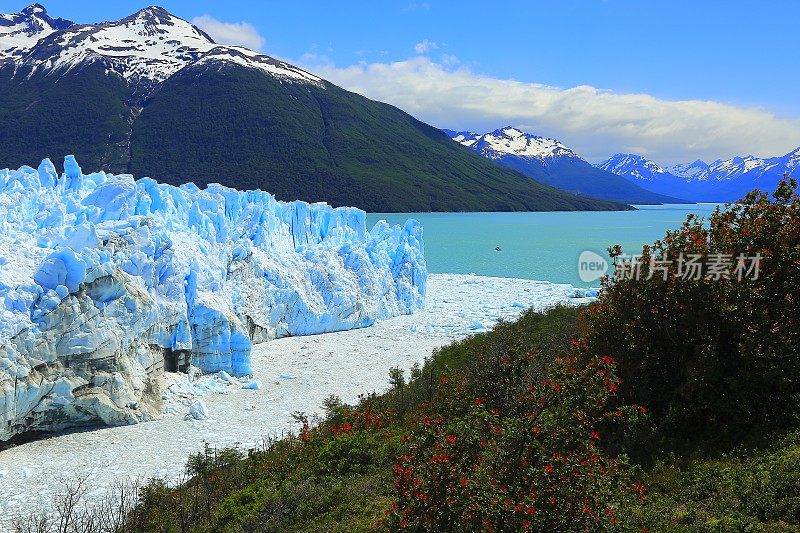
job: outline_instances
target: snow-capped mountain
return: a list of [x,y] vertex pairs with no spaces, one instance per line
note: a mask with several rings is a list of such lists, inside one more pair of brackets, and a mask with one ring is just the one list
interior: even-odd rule
[[677,164],[667,168],[666,171],[675,176],[686,178],[694,178],[707,172],[709,168],[709,165],[701,160],[697,160],[688,164]]
[[514,127],[508,126],[488,133],[482,134],[465,131],[443,130],[451,139],[485,157],[552,186],[575,193],[602,199],[610,199],[632,203],[647,204],[674,203],[683,201],[676,198],[655,194],[631,183],[615,174],[594,167],[563,143],[557,140],[531,134]]
[[50,17],[43,6],[39,4],[32,4],[19,13],[13,14],[0,14],[0,63],[9,58],[21,56],[35,45],[38,41],[56,31],[66,29],[73,25],[73,22],[63,19]]
[[634,154],[630,154],[618,153],[607,160],[597,165],[597,168],[622,176],[631,176],[644,181],[652,181],[669,174],[667,170],[663,168],[654,162],[642,156]]
[[738,200],[751,190],[758,188],[765,191],[772,191],[785,173],[795,177],[800,177],[800,148],[783,156],[767,158],[758,158],[751,155],[715,161],[709,164],[699,160],[692,163],[663,167],[644,157],[633,154],[616,154],[607,160],[596,166],[626,178],[649,190],[663,194],[670,194],[698,201],[721,202]]
[[52,19],[41,5],[36,4],[16,15],[2,15],[10,20],[18,21],[14,27],[25,28],[24,38],[18,37],[20,30],[7,39],[15,47],[10,49],[3,40],[0,56],[14,61],[18,68],[29,67],[33,72],[44,71],[62,72],[94,62],[101,62],[107,70],[129,81],[148,81],[156,84],[162,82],[190,64],[214,61],[228,61],[293,80],[318,83],[320,79],[296,67],[240,47],[223,46],[216,44],[210,36],[190,23],[172,15],[161,7],[149,7],[119,21],[79,25],[60,19]]
[[240,189],[264,189],[286,200],[326,201],[335,205],[357,206],[374,212],[476,210],[620,209],[626,206],[577,197],[542,185],[461,149],[433,128],[392,107],[353,94],[293,65],[242,47],[220,45],[198,27],[158,7],[148,7],[118,21],[78,24],[50,16],[42,5],[35,4],[18,13],[0,16],[0,109],[6,122],[0,129],[0,167],[19,167],[30,162],[72,153],[89,166],[118,174],[145,175],[177,186],[192,178],[200,186],[217,182]]
[[576,153],[559,141],[552,139],[533,135],[513,127],[508,126],[482,135],[470,132],[454,132],[450,130],[445,130],[453,140],[473,149],[488,158],[497,160],[507,156],[536,159],[544,163],[558,159],[568,158],[582,160]]

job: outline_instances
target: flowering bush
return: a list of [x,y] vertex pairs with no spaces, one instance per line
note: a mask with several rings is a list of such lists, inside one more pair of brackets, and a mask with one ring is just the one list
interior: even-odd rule
[[[715,211],[707,225],[692,215],[678,230],[668,232],[664,239],[643,250],[639,278],[607,280],[598,303],[585,313],[584,332],[589,354],[608,354],[620,362],[616,371],[621,379],[618,402],[642,404],[650,407],[657,439],[645,433],[627,448],[646,451],[665,446],[682,446],[699,439],[739,441],[752,434],[797,424],[800,389],[800,202],[793,179],[782,182],[772,197],[755,190],[742,200]],[[704,264],[713,263],[721,257],[733,258],[761,256],[758,275],[721,274],[708,271],[699,276],[685,276],[680,261],[664,262],[663,258],[677,259],[682,255],[697,255]],[[622,251],[618,246],[609,250],[618,259]]]
[[[517,531],[603,529],[617,525],[617,509],[624,500],[643,496],[643,487],[629,482],[621,469],[623,464],[607,457],[598,446],[603,437],[597,428],[600,421],[632,416],[639,411],[631,408],[606,413],[605,404],[617,385],[612,358],[600,356],[580,364],[577,355],[583,347],[577,341],[560,356],[551,359],[509,339],[510,344],[499,350],[487,345],[475,358],[469,369],[454,376],[440,375],[438,394],[405,441],[407,449],[394,466],[396,498],[389,515],[389,529]],[[499,327],[493,334],[503,335]]]

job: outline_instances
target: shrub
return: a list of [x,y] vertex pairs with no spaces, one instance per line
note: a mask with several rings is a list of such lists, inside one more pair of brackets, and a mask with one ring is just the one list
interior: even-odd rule
[[[487,530],[492,531],[604,529],[616,526],[616,511],[622,502],[641,494],[644,488],[629,481],[623,471],[624,461],[611,460],[597,446],[602,436],[596,428],[600,420],[627,417],[633,409],[611,413],[605,411],[606,401],[616,388],[613,360],[604,356],[582,363],[577,360],[578,342],[569,347],[560,344],[560,357],[543,357],[508,326],[500,325],[492,335],[492,341],[473,353],[467,372],[440,376],[438,393],[406,440],[406,450],[394,466],[396,497],[387,522],[389,529],[436,530]],[[522,321],[542,322],[541,316],[528,315]]]
[[624,511],[631,526],[647,527],[654,531],[800,531],[800,434],[791,431],[764,450],[754,453],[747,450],[738,450],[735,454],[715,459],[694,459],[685,464],[678,462],[660,463],[643,477],[648,489],[647,501],[636,501]]
[[[800,375],[800,205],[796,181],[783,181],[772,197],[756,191],[737,203],[716,210],[707,225],[691,215],[680,229],[668,232],[664,239],[643,249],[641,275],[637,278],[607,280],[597,304],[588,309],[583,324],[587,356],[606,353],[619,361],[617,371],[621,381],[617,402],[647,405],[652,411],[653,428],[626,442],[627,448],[645,455],[661,449],[683,449],[701,441],[734,444],[773,429],[797,425]],[[697,254],[705,264],[716,259],[759,255],[763,258],[757,279],[751,274],[738,279],[737,273],[719,278],[708,270],[698,279],[680,275],[682,264],[677,260],[681,254]],[[673,260],[663,272],[654,261],[658,258]],[[619,246],[609,250],[618,262],[621,251]]]

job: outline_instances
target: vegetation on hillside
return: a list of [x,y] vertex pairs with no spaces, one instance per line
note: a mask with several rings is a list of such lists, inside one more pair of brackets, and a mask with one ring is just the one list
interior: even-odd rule
[[133,126],[131,172],[137,175],[149,175],[169,183],[177,183],[189,176],[200,186],[213,181],[241,189],[269,190],[282,200],[326,201],[333,205],[354,205],[371,212],[416,211],[482,211],[619,209],[625,206],[572,195],[534,181],[474,154],[449,139],[444,133],[387,104],[376,102],[328,83],[323,86],[288,83],[256,71],[230,66],[221,69],[216,66],[192,68],[173,77],[152,97]]
[[[617,371],[622,381],[616,402],[646,404],[652,411],[651,423],[624,445],[644,456],[663,451],[685,451],[703,443],[716,447],[723,443],[736,445],[751,437],[799,425],[800,419],[800,200],[794,181],[784,181],[772,196],[759,192],[712,214],[707,225],[691,215],[680,229],[668,232],[665,238],[644,249],[639,279],[621,279],[607,286],[597,304],[587,312],[583,335],[591,353],[605,353],[617,360]],[[702,265],[731,263],[730,272],[707,267],[699,277],[689,270],[692,256]],[[621,250],[617,247],[611,254],[618,257]]]
[[444,211],[593,210],[631,209],[622,203],[594,200],[555,189],[493,163],[450,140],[444,133],[387,104],[376,102],[327,83],[321,86],[287,82],[259,71],[230,64],[197,65],[173,76],[144,100],[120,78],[106,73],[101,63],[93,63],[65,72],[25,75],[7,66],[0,69],[0,119],[6,127],[0,129],[0,167],[36,165],[47,156],[57,164],[66,154],[74,154],[85,169],[128,173],[177,185],[191,181],[202,187],[213,182],[240,189],[263,189],[283,200],[325,201],[336,206],[351,205],[373,212]]
[[127,172],[127,143],[133,114],[124,97],[128,90],[124,81],[117,77],[108,76],[100,65],[93,65],[59,77],[55,84],[50,77],[40,73],[27,75],[23,72],[15,72],[11,65],[0,68],[0,120],[4,126],[0,130],[0,168],[17,168],[23,165],[38,165],[44,158],[50,158],[58,166],[65,155],[74,154],[87,171],[106,169],[116,172]]

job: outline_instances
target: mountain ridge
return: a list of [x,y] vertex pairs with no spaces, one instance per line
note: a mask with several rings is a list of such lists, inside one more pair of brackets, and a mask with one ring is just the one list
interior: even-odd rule
[[558,140],[531,134],[515,127],[508,126],[483,134],[466,131],[443,130],[451,139],[490,160],[494,161],[554,187],[592,197],[641,204],[686,203],[686,201],[673,196],[655,193],[616,175],[593,166],[574,151]]
[[[176,186],[191,177],[200,186],[215,182],[241,189],[265,189],[286,200],[327,201],[333,205],[353,205],[371,211],[434,211],[589,210],[630,209],[627,205],[578,196],[541,184],[459,148],[441,132],[394,107],[349,92],[295,66],[245,48],[220,45],[195,26],[159,7],[148,7],[118,21],[79,25],[64,22],[62,30],[41,23],[39,38],[26,34],[28,48],[16,46],[0,64],[0,118],[7,127],[0,131],[0,163],[13,168],[35,161],[71,153],[93,168],[150,177]],[[47,11],[36,8],[34,14],[42,18]],[[11,22],[0,33],[11,35]]]
[[725,160],[719,159],[709,164],[699,159],[691,163],[663,167],[641,155],[619,153],[602,162],[597,164],[598,168],[614,173],[655,192],[680,195],[694,201],[727,202],[738,200],[755,187],[767,192],[773,190],[784,174],[794,177],[800,177],[800,147],[782,156],[759,158],[751,155],[745,156],[735,156]]

